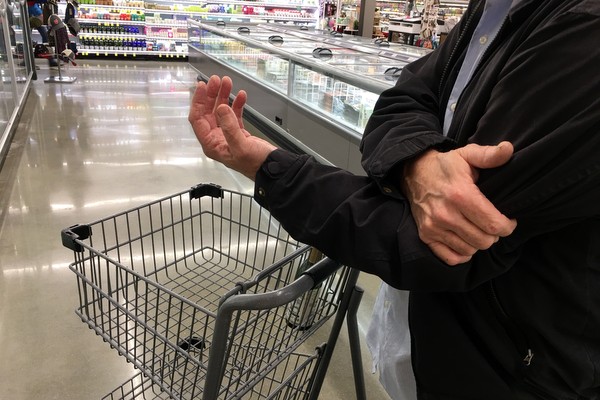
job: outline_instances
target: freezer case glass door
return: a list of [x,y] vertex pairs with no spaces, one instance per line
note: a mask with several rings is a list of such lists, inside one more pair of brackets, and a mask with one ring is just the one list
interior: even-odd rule
[[362,133],[378,99],[379,95],[351,84],[338,77],[331,76],[311,69],[304,65],[292,62],[293,74],[293,81],[291,98],[305,105],[312,110],[325,115],[328,119],[338,121],[355,131]]
[[201,32],[201,39],[198,44],[194,44],[199,50],[222,63],[234,69],[247,76],[252,77],[270,87],[284,94],[287,94],[288,88],[289,60],[283,55],[272,52],[267,49],[256,47],[250,43],[223,36],[205,30]]

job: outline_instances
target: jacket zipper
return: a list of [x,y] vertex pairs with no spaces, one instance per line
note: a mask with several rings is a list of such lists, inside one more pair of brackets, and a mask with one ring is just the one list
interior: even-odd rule
[[[479,68],[490,52],[491,52],[495,45],[500,39],[501,35],[507,24],[508,15],[503,21],[495,37],[493,42],[486,48],[479,61],[473,73],[474,76],[477,72],[478,67]],[[461,129],[454,140],[460,146],[462,142],[461,142],[463,134],[463,130]],[[460,102],[461,95],[457,101],[458,105]],[[467,86],[468,86],[470,82],[467,82]]]
[[519,353],[524,355],[522,362],[526,367],[530,366],[535,355],[529,344],[527,339],[523,332],[519,329],[517,325],[507,313],[500,303],[497,294],[495,286],[493,281],[489,281],[488,286],[488,292],[492,306],[496,311],[500,319],[503,326],[506,330],[515,345],[516,348]]
[[468,18],[462,31],[459,36],[453,49],[444,68],[440,77],[440,81],[438,89],[438,97],[441,98],[442,92],[442,86],[448,72],[449,66],[453,64],[455,55],[458,49],[461,45],[464,38],[470,27],[473,20],[483,1],[484,0],[479,0],[473,7],[473,9]]

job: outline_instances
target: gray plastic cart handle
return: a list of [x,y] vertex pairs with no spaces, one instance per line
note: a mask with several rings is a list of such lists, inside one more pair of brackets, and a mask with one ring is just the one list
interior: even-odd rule
[[218,399],[218,394],[225,366],[224,357],[227,344],[228,335],[233,313],[239,310],[257,310],[268,309],[282,306],[295,300],[318,285],[340,268],[340,264],[326,257],[308,269],[292,283],[275,291],[256,294],[240,294],[229,298],[222,303],[218,309],[213,336],[215,339],[209,353],[207,372],[204,390],[203,399]]

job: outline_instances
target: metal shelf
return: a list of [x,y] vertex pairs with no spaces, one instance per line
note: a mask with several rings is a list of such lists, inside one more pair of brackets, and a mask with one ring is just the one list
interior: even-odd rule
[[78,20],[80,24],[93,24],[116,25],[136,25],[143,26],[147,24],[145,21],[139,21],[117,20],[95,19],[87,18],[79,18]]
[[88,49],[80,49],[79,52],[82,56],[115,56],[122,55],[126,57],[147,56],[154,56],[163,58],[186,58],[188,54],[181,53],[161,51],[144,51],[122,50],[110,50]]

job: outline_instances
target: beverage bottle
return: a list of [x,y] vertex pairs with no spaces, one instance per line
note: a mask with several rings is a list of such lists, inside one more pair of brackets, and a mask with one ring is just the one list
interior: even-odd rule
[[[286,320],[289,327],[300,330],[307,330],[314,324],[317,313],[317,307],[319,300],[319,295],[321,284],[315,287],[287,305],[286,314]],[[296,272],[295,278],[301,277],[302,273],[319,261],[324,256],[319,250],[313,247],[310,251],[308,257],[301,263]]]

